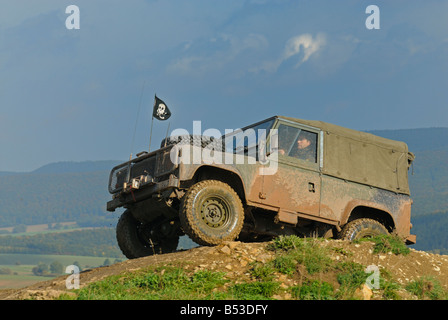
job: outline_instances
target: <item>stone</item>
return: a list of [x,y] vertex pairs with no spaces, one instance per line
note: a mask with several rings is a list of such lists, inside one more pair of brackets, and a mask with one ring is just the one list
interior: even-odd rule
[[356,297],[363,300],[370,300],[373,294],[373,292],[366,284],[362,284],[364,285],[360,288],[356,289],[354,296]]
[[223,247],[220,249],[220,252],[226,254],[230,254],[231,252],[231,250],[227,245]]

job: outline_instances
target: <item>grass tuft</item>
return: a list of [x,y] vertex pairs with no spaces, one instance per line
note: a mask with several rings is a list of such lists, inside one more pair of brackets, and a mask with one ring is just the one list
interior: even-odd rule
[[410,249],[406,246],[403,240],[397,236],[389,235],[379,235],[372,238],[367,239],[374,242],[374,253],[385,253],[392,252],[393,254],[400,255],[398,254],[406,255],[410,253]]

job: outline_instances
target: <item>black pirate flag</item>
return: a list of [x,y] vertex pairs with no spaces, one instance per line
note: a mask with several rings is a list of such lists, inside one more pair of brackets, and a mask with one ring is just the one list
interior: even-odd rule
[[155,95],[155,99],[153,111],[153,117],[159,120],[167,120],[171,115],[171,113],[168,107],[165,103],[165,102],[160,99],[156,96]]

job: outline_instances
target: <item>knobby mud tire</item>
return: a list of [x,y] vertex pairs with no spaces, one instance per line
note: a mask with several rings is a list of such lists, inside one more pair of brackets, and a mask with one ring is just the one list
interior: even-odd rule
[[173,252],[177,249],[179,238],[178,236],[170,238],[163,239],[163,241],[154,241],[154,243],[144,241],[141,236],[139,230],[143,225],[137,220],[133,216],[131,212],[127,209],[121,216],[117,224],[116,231],[116,236],[119,248],[128,259],[133,259],[156,254]]
[[379,222],[375,220],[366,218],[360,218],[362,219],[357,219],[350,222],[345,225],[340,234],[339,238],[343,240],[347,240],[352,241],[384,234],[389,234],[389,233],[385,226]]
[[128,259],[132,259],[150,255],[153,254],[151,247],[145,245],[141,240],[138,234],[138,227],[140,223],[133,217],[130,211],[125,211],[120,217],[116,227],[116,236],[118,245],[122,252]]
[[183,231],[195,242],[201,245],[216,245],[226,241],[231,241],[236,239],[239,235],[242,229],[244,220],[244,210],[241,200],[236,192],[228,184],[215,180],[206,180],[197,183],[190,188],[183,198],[180,211],[180,220]]

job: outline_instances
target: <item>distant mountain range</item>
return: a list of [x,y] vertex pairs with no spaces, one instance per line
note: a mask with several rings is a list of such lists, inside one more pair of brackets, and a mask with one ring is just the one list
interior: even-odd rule
[[[0,172],[0,227],[75,221],[82,223],[86,226],[111,225],[118,217],[119,213],[107,213],[105,203],[111,199],[107,189],[109,174],[111,169],[122,161],[109,160],[111,161],[61,162],[46,165],[29,173]],[[409,173],[409,177],[412,195],[414,202],[412,210],[413,220],[416,230],[424,225],[426,231],[421,231],[430,240],[437,237],[438,241],[436,249],[448,250],[448,235],[445,239],[442,234],[437,235],[430,232],[431,225],[444,221],[448,210],[448,128],[425,128],[423,129],[381,130],[368,132],[383,137],[406,142],[410,151],[415,153],[416,157],[414,164]],[[418,246],[426,245],[421,241]],[[440,232],[445,229],[439,227]]]
[[448,211],[448,128],[426,128],[422,129],[383,130],[373,131],[369,132],[386,138],[403,141],[407,143],[410,151],[414,153],[416,157],[412,167],[409,172],[409,178],[411,193],[414,200],[412,211],[414,216],[421,216],[419,215]]
[[68,221],[82,222],[83,226],[98,226],[99,220],[103,221],[103,225],[110,225],[111,215],[106,212],[106,203],[110,197],[107,187],[110,169],[122,161],[88,161],[84,162],[61,162],[46,165],[32,172],[24,173],[4,172],[0,173],[0,227],[53,223]]
[[104,160],[106,161],[94,161],[72,162],[69,161],[52,163],[45,165],[33,171],[29,172],[8,172],[0,171],[0,176],[4,176],[22,174],[33,174],[37,173],[41,174],[66,173],[77,173],[86,172],[105,171],[109,171],[115,166],[123,161]]
[[113,167],[119,164],[124,161],[85,161],[83,162],[62,162],[52,163],[41,167],[33,171],[32,173],[76,173],[87,172],[106,171],[110,172]]
[[448,128],[440,127],[435,128],[406,129],[394,130],[383,130],[367,131],[367,132],[383,137],[390,139],[396,140],[403,141],[407,143],[410,151],[416,153],[414,152],[442,150],[448,151]]

